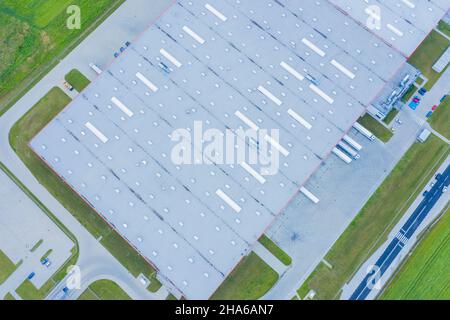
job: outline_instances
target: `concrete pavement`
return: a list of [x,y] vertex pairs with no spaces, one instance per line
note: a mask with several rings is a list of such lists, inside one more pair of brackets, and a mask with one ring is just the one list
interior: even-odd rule
[[75,67],[91,79],[95,78],[95,74],[89,68],[88,63],[93,62],[102,67],[112,61],[113,53],[127,41],[135,38],[173,2],[169,0],[148,1],[144,0],[128,0],[120,7],[48,74],[24,96],[6,113],[0,119],[0,159],[17,177],[75,236],[79,242],[80,254],[77,264],[86,277],[82,276],[82,283],[90,283],[92,279],[109,276],[124,284],[129,295],[139,299],[155,299],[161,297],[142,289],[142,285],[63,207],[33,176],[11,148],[8,141],[9,131],[16,121],[24,114],[54,86],[58,86],[63,81],[64,75]]
[[268,250],[258,241],[259,242],[256,242],[253,248],[253,251],[264,261],[273,269],[280,275],[284,274],[284,273],[288,268],[288,266],[286,266]]

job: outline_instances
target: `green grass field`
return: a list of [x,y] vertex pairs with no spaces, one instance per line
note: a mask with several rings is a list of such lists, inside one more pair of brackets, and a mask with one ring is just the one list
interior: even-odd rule
[[73,69],[65,76],[65,80],[73,86],[76,91],[80,92],[87,87],[90,83],[90,82],[81,72],[76,69]]
[[124,240],[87,204],[74,192],[38,157],[31,150],[28,145],[29,141],[70,102],[70,98],[60,89],[55,87],[48,93],[28,112],[14,125],[10,132],[10,143],[12,147],[24,163],[41,184],[96,238],[102,237],[101,242],[135,277],[142,273],[156,283],[159,281],[155,278],[155,270]]
[[279,247],[269,238],[265,235],[263,235],[259,240],[260,243],[267,249],[277,258],[285,265],[288,266],[292,263],[292,260],[290,256]]
[[432,70],[432,67],[448,47],[450,43],[450,41],[443,36],[437,32],[433,30],[409,59],[408,62],[417,68],[428,78],[428,82],[425,84],[425,88],[428,90],[434,85],[445,70],[439,74]]
[[77,300],[131,300],[128,294],[118,285],[114,282],[109,280],[98,280],[90,285],[81,295]]
[[433,135],[424,143],[416,143],[408,150],[389,175],[371,197],[362,209],[335,243],[325,258],[334,268],[328,268],[324,263],[320,263],[298,291],[300,297],[303,298],[310,289],[316,290],[316,299],[335,299],[339,297],[342,286],[347,282],[364,262],[380,245],[386,241],[388,234],[415,199],[437,169],[449,154],[450,147],[444,142]]
[[213,300],[255,300],[261,297],[271,289],[278,279],[278,274],[258,256],[252,252],[249,256],[245,257],[221,285],[211,298]]
[[436,111],[434,111],[432,116],[428,120],[432,128],[450,140],[450,96],[447,96],[445,100],[440,104]]
[[439,30],[445,34],[450,37],[450,25],[445,22],[441,20],[438,24],[438,30]]
[[[25,1],[9,0],[2,0],[0,6],[0,115],[4,112],[25,93],[83,39],[92,31],[125,0],[99,0],[95,1],[85,0],[29,0]],[[81,20],[82,24],[80,30],[69,30],[66,26],[67,15],[66,8],[72,4],[78,5],[81,10]]]
[[394,108],[387,114],[387,115],[384,120],[382,121],[388,125],[391,123],[394,118],[398,115],[399,111],[398,109]]
[[3,253],[0,249],[0,285],[16,270],[17,266],[7,257],[5,253]]
[[366,114],[358,120],[358,124],[359,123],[374,134],[377,138],[384,142],[387,142],[392,138],[393,134],[390,130],[385,127],[370,115]]
[[407,103],[412,96],[417,92],[418,88],[415,86],[413,85],[408,88],[408,89],[402,97],[401,100],[403,103]]
[[46,295],[51,291],[55,284],[55,282],[51,281],[46,282],[42,287],[38,289],[27,279],[16,289],[16,293],[24,300],[41,300],[45,299]]
[[412,254],[401,267],[395,275],[393,279],[384,290],[380,298],[386,300],[409,300],[413,299],[426,300],[450,300],[450,270],[449,266],[450,256],[450,210],[448,207],[441,219],[429,230],[422,235],[421,240],[414,250]]
[[3,299],[4,300],[16,300],[12,294],[11,293],[7,293]]

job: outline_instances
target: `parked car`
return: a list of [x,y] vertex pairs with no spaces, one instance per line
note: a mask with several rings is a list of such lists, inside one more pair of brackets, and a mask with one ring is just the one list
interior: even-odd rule
[[125,47],[124,47],[122,47],[119,49],[122,54],[126,49]]
[[415,110],[418,106],[420,104],[413,102],[415,101],[411,101],[408,106],[413,110]]
[[438,105],[434,105],[431,109],[433,111],[435,111],[438,107]]
[[66,81],[63,82],[64,87],[68,89],[70,91],[72,91],[74,89],[72,85],[71,85]]
[[430,118],[432,116],[433,112],[431,111],[430,111],[426,114],[426,118]]
[[117,52],[115,52],[114,55],[115,58],[119,57],[120,54]]
[[421,99],[417,96],[416,95],[413,99],[414,104],[415,103],[419,103]]
[[50,258],[46,258],[40,262],[42,263],[40,264],[47,266],[45,267],[50,267],[51,263],[52,262],[48,259]]
[[131,44],[128,40],[125,44],[126,47],[129,47]]
[[35,276],[35,272],[31,272],[28,276],[27,279],[30,280]]
[[423,87],[419,89],[418,92],[420,95],[424,96],[426,94],[427,90]]
[[440,102],[442,102],[446,99],[447,95],[444,95],[440,100]]

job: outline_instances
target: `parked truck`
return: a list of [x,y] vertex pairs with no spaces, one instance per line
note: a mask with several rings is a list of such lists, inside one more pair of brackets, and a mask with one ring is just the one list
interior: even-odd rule
[[353,139],[347,135],[346,134],[343,138],[343,140],[351,146],[356,150],[358,151],[362,150],[362,146],[357,142]]
[[90,63],[89,65],[91,69],[99,75],[103,72],[102,71],[96,64],[93,63]]
[[356,130],[362,134],[370,140],[374,140],[375,138],[375,136],[367,129],[357,122],[356,122],[353,126]]
[[346,154],[342,151],[336,147],[333,149],[333,153],[337,156],[342,160],[348,164],[350,164],[352,161],[352,159]]
[[360,158],[360,156],[358,152],[346,143],[342,141],[340,141],[338,145],[340,148],[356,160]]

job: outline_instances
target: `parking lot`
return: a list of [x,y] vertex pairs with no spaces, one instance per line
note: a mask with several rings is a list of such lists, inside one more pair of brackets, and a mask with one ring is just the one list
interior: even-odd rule
[[[21,261],[20,265],[15,271],[0,287],[0,297],[2,297],[8,292],[13,292],[33,271],[35,274],[30,281],[39,289],[63,264],[70,257],[74,243],[29,198],[8,178],[4,172],[0,170],[0,198],[9,200],[0,202],[0,248],[16,266]],[[41,263],[43,255],[47,255],[51,265],[46,266]],[[47,253],[51,250],[50,254]]]

